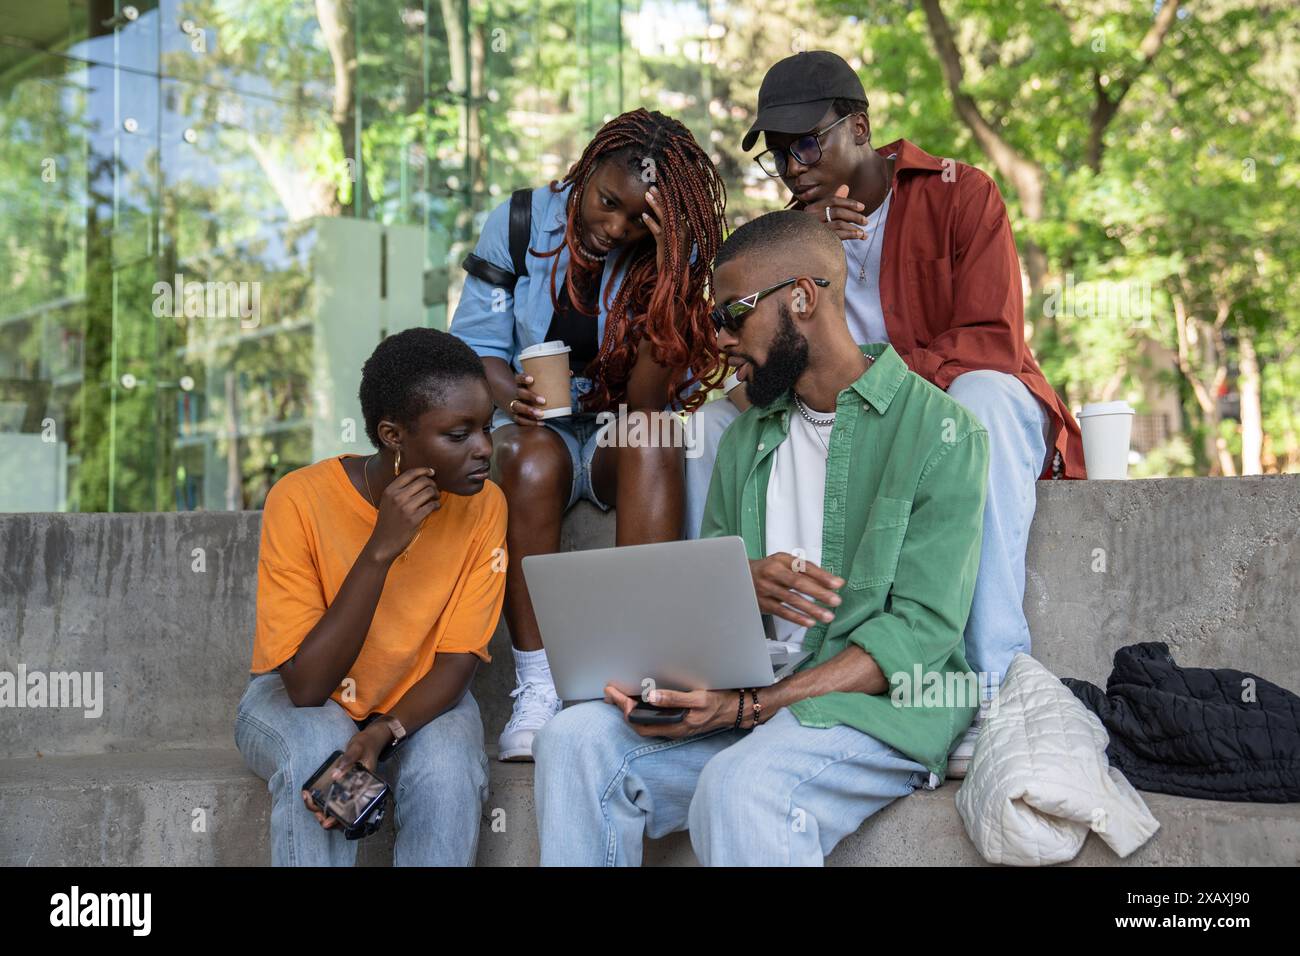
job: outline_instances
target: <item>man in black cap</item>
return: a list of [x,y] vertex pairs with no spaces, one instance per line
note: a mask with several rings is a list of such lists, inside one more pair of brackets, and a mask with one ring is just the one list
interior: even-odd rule
[[[966,660],[985,682],[985,696],[991,700],[1015,653],[1030,651],[1030,636],[1023,610],[1025,548],[1036,504],[1035,478],[1085,477],[1078,425],[1042,374],[1025,340],[1021,274],[1014,239],[1001,195],[990,177],[972,166],[930,155],[904,139],[874,150],[866,94],[853,68],[835,53],[814,50],[788,57],[769,69],[760,88],[757,118],[741,144],[748,151],[763,134],[766,148],[755,158],[768,176],[781,179],[793,197],[789,205],[823,221],[842,241],[847,263],[846,313],[851,333],[858,344],[889,342],[911,369],[964,405],[990,432],[991,452],[980,569],[965,638]],[[696,445],[704,454],[687,460],[687,535],[697,536],[719,438],[739,413],[730,401],[714,401],[695,412]],[[980,725],[979,719],[951,755],[949,776],[964,776]]]

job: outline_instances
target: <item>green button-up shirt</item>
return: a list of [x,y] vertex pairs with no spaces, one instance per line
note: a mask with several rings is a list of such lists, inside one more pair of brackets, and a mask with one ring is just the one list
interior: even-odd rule
[[[942,776],[950,748],[969,725],[978,704],[978,687],[964,657],[963,632],[969,614],[979,561],[989,453],[987,432],[974,417],[942,391],[909,370],[891,346],[876,343],[860,347],[875,360],[861,377],[838,394],[826,470],[821,567],[846,580],[833,621],[808,628],[803,647],[813,655],[802,667],[820,665],[855,643],[872,656],[891,685],[888,694],[836,692],[801,700],[790,708],[803,726],[848,725],[887,743]],[[775,450],[788,435],[790,415],[797,414],[788,393],[765,408],[751,407],[730,426],[720,442],[700,536],[740,535],[752,560],[765,557],[766,492]]]

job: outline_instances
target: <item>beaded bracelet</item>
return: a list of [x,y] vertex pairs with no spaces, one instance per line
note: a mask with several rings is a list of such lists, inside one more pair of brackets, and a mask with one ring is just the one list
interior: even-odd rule
[[743,714],[744,694],[744,690],[738,690],[738,712],[734,726],[735,730],[740,728]]
[[758,689],[754,687],[751,691],[753,702],[752,727],[756,727],[760,722],[762,707],[758,697]]

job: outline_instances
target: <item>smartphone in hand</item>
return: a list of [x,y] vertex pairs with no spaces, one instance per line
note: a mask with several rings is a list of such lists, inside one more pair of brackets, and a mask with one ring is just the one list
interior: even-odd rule
[[629,722],[639,724],[668,724],[677,723],[683,720],[686,714],[686,708],[678,707],[661,707],[650,703],[636,696],[636,706],[628,716]]
[[389,791],[389,785],[359,762],[346,769],[338,780],[329,779],[343,751],[334,751],[302,787],[309,795],[316,809],[335,820],[347,831],[362,824]]

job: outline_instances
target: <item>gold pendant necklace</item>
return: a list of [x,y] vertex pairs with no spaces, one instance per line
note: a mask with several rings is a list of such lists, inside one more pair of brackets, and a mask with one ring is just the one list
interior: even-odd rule
[[[378,512],[378,507],[375,503],[370,485],[368,468],[369,464],[378,454],[378,452],[367,458],[363,468],[368,499],[372,505]],[[422,533],[423,523],[415,536],[407,547],[400,556],[402,560],[406,560],[409,556],[410,549],[418,540]]]
[[370,462],[376,457],[377,453],[368,457],[363,465],[363,472],[366,486],[367,496],[373,507],[377,508],[371,490],[369,479],[369,472],[368,467]]

